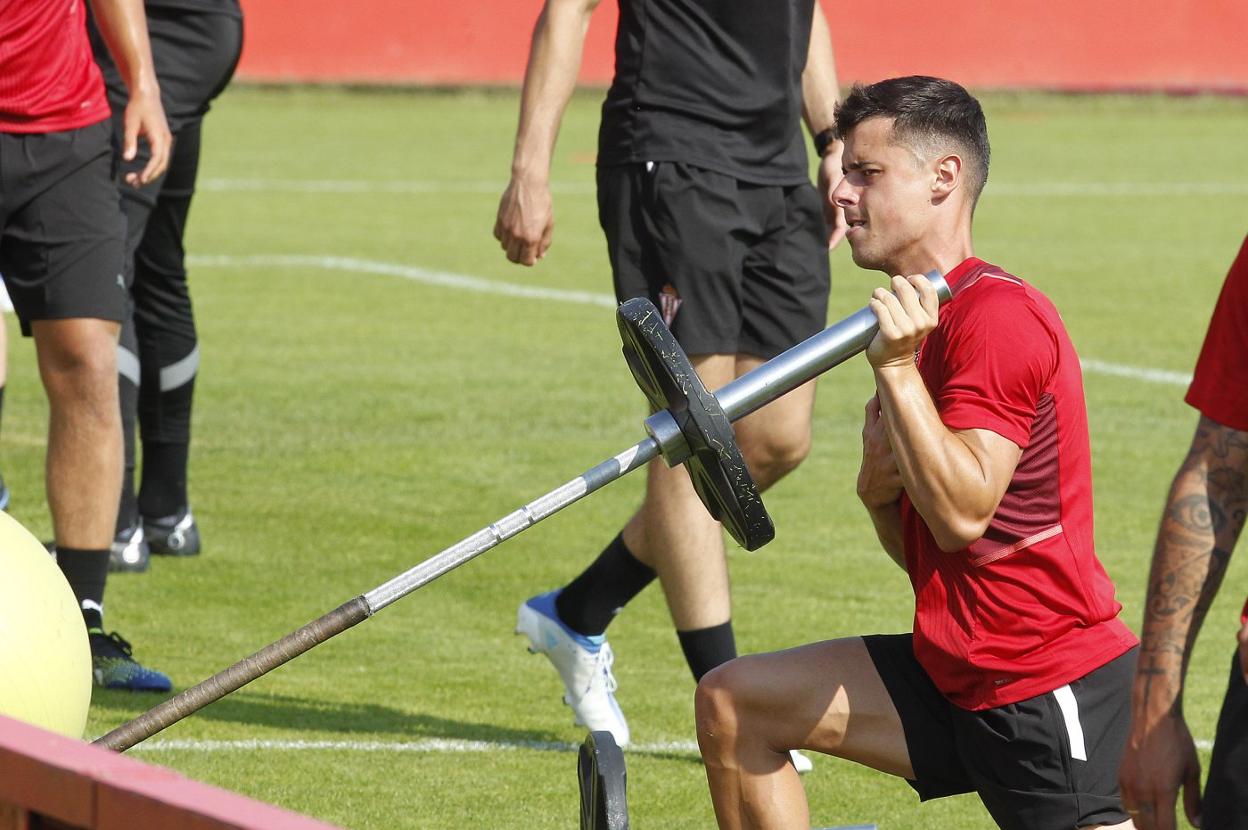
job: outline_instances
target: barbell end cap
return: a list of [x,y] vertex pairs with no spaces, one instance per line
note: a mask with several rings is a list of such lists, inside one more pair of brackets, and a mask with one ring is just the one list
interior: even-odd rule
[[942,304],[948,301],[952,296],[952,291],[944,276],[937,270],[933,269],[925,274],[926,277],[932,285],[936,292],[938,299]]

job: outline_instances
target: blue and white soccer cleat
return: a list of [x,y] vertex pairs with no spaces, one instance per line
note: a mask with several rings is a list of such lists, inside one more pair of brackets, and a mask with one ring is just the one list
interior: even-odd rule
[[617,683],[612,673],[613,653],[604,636],[585,636],[571,630],[559,620],[555,607],[557,590],[531,598],[520,605],[517,614],[516,632],[528,638],[530,652],[544,654],[558,671],[565,687],[564,701],[573,709],[576,723],[594,731],[609,731],[621,748],[627,746],[630,738],[629,728],[615,697]]

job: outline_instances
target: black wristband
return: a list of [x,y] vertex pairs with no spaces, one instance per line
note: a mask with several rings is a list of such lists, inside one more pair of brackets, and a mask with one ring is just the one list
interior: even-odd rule
[[826,153],[828,148],[837,138],[836,133],[834,128],[826,128],[814,136],[813,142],[817,154],[821,159]]

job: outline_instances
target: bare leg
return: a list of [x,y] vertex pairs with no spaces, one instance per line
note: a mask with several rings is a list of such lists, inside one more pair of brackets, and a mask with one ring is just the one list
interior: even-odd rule
[[[816,382],[811,381],[735,423],[734,430],[752,475],[760,490],[766,490],[798,466],[808,455],[811,445],[811,425],[815,400]],[[735,371],[737,377],[766,362],[761,358],[749,355],[739,355],[736,360]]]
[[[707,512],[693,488],[688,475],[681,467],[669,468],[659,460],[649,465],[646,495],[641,508],[626,525],[623,532],[624,542],[633,555],[656,572],[664,591],[672,618],[678,630],[694,630],[719,625],[730,619],[730,591],[721,527]],[[691,357],[691,362],[708,388],[716,389],[734,378],[734,355],[718,354]]]
[[901,722],[863,641],[856,637],[817,643],[785,651],[741,657],[709,673],[698,686],[696,697],[697,734],[720,828],[810,828],[808,804],[796,771],[789,762],[789,749],[806,748],[849,759],[890,774],[910,778],[914,777]]
[[49,400],[50,415],[46,467],[47,491],[56,542],[61,547],[89,550],[109,549],[114,535],[122,472],[122,450],[116,362],[116,349],[119,327],[117,323],[91,318],[33,321],[32,326],[41,377]]
[[[710,517],[693,488],[687,473],[681,468],[670,469],[659,461],[649,466],[646,497],[641,508],[624,527],[624,542],[635,557],[657,572],[676,628],[681,631],[708,628],[730,620],[730,587],[721,526]],[[796,467],[809,451],[814,391],[813,381],[735,424],[738,441],[760,489],[765,489]],[[693,356],[691,362],[709,389],[716,389],[764,361],[755,357],[718,354]]]

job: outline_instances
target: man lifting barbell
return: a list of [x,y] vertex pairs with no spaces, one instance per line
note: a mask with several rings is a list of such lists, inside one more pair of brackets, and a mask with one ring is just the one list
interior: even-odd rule
[[891,275],[921,273],[934,266],[944,274],[954,296],[937,318],[937,294],[923,277],[892,277],[893,294],[880,287],[870,301],[880,329],[867,351],[878,390],[867,406],[858,490],[885,551],[909,574],[917,598],[913,633],[840,639],[734,660],[704,677],[696,698],[698,737],[720,827],[810,827],[805,794],[787,753],[804,748],[842,757],[909,780],[922,799],[976,791],[995,821],[1005,828],[1130,827],[1116,781],[1129,721],[1136,639],[1118,617],[1121,606],[1093,548],[1091,462],[1079,360],[1054,306],[1033,286],[973,256],[971,227],[975,204],[986,181],[990,150],[981,105],[956,83],[911,76],[856,87],[836,111],[846,176],[833,194],[849,225],[848,238],[856,264]]

